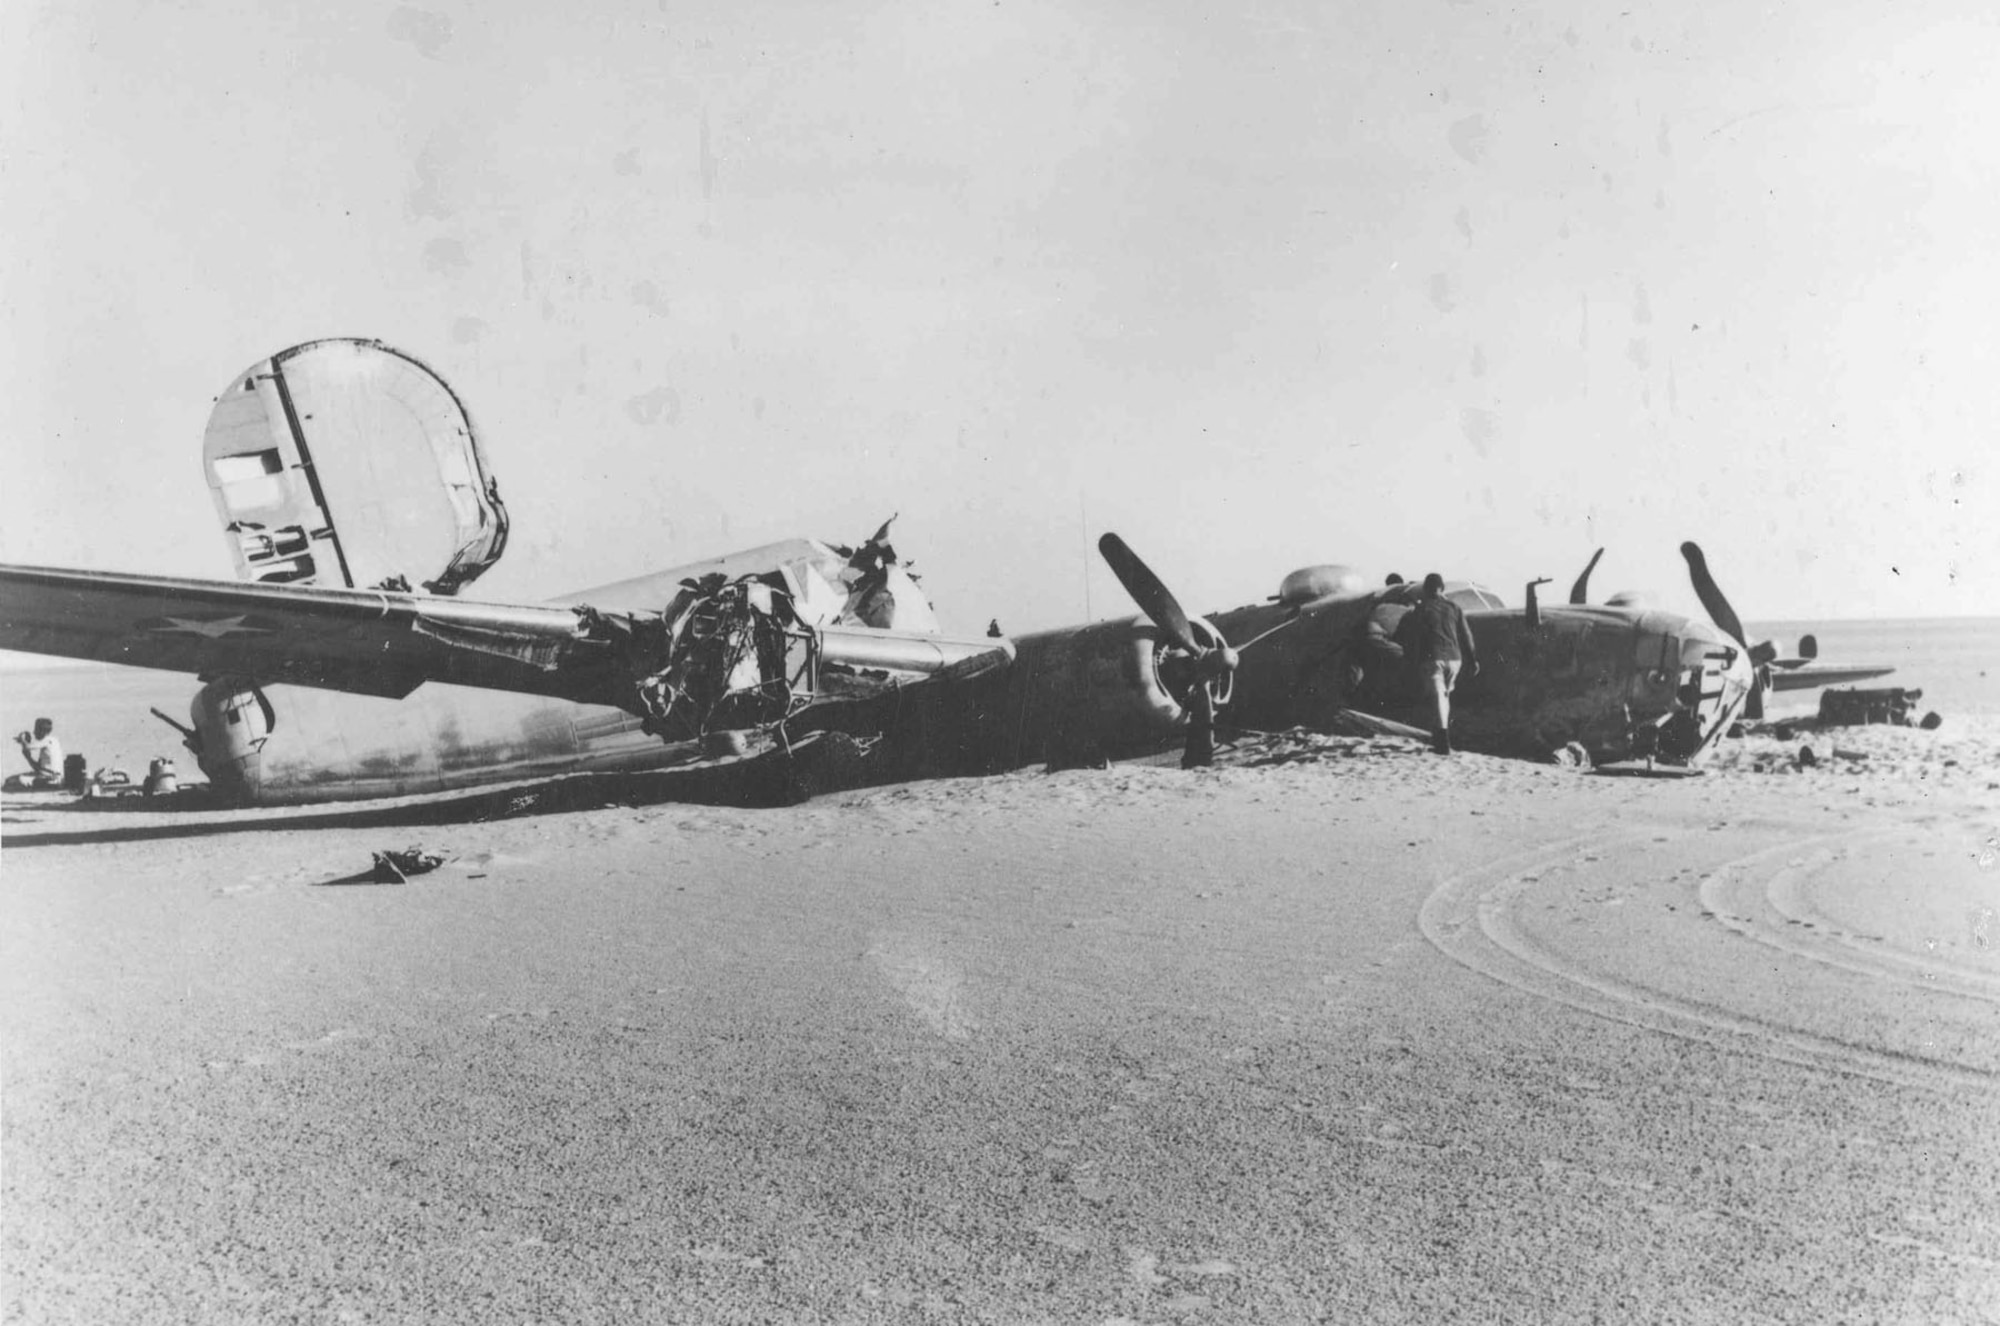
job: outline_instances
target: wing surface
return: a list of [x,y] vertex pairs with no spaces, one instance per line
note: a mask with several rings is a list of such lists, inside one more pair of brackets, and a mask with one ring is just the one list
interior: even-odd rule
[[1769,685],[1773,691],[1800,690],[1839,684],[1885,676],[1896,670],[1891,666],[1843,666],[1823,665],[1809,662],[1794,666],[1781,662],[1770,672]]
[[225,675],[399,698],[427,681],[554,696],[586,703],[619,705],[618,675],[609,648],[584,636],[576,611],[566,607],[500,605],[394,592],[222,582],[65,569],[0,566],[0,648],[210,676]]

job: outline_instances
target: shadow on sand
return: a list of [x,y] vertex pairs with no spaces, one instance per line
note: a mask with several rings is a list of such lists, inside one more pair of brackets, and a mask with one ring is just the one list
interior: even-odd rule
[[1600,777],[1678,780],[1705,776],[1706,769],[1666,765],[1649,766],[1643,762],[1636,761],[1601,765],[1589,771],[1592,775]]
[[[743,760],[639,772],[567,775],[539,781],[398,800],[392,803],[341,803],[319,808],[232,809],[197,789],[154,800],[40,802],[10,806],[0,823],[44,825],[51,816],[76,817],[76,827],[7,829],[3,841],[9,849],[206,836],[220,833],[392,828],[470,823],[597,809],[675,803],[760,808],[794,805],[823,793],[863,786],[875,779],[859,744],[839,734],[822,734],[789,752],[776,751]],[[17,814],[29,807],[38,813],[30,820]]]

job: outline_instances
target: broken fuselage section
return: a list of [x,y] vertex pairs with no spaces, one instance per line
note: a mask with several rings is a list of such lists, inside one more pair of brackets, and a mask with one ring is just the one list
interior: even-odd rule
[[[1006,642],[945,640],[939,633],[932,604],[889,543],[887,521],[870,540],[853,550],[801,538],[594,592],[577,608],[586,636],[609,645],[630,688],[624,706],[642,717],[644,730],[670,743],[707,740],[716,733],[766,729],[776,731],[817,700],[860,697],[953,667],[966,674],[973,659],[995,667],[1012,657]],[[672,597],[660,611],[607,610],[635,595],[656,596],[671,584]]]
[[[508,517],[468,412],[443,379],[414,357],[373,340],[330,338],[291,347],[239,374],[217,398],[204,438],[203,467],[239,578],[252,583],[382,591],[384,611],[463,655],[490,656],[535,678],[548,677],[548,697],[425,683],[388,663],[309,678],[205,674],[184,737],[213,782],[241,799],[271,801],[399,794],[578,767],[642,767],[699,754],[715,735],[767,736],[820,699],[892,687],[975,658],[1005,660],[1005,645],[943,641],[929,601],[888,540],[888,521],[856,549],[798,538],[604,587],[566,600],[577,614],[574,635],[551,640],[544,623],[511,629],[506,611],[479,604],[466,616],[428,606],[455,594],[498,562],[507,545]],[[603,679],[589,693],[610,710],[564,702],[577,671]]]
[[[211,676],[194,701],[192,746],[215,787],[233,800],[269,804],[405,795],[579,772],[629,772],[781,751],[788,745],[785,724],[838,701],[879,696],[941,673],[967,678],[1011,660],[1011,643],[872,627],[855,618],[891,610],[903,621],[930,613],[913,576],[899,564],[855,567],[855,556],[815,540],[795,539],[574,595],[567,607],[574,627],[555,639],[528,623],[514,631],[494,606],[411,594],[379,594],[386,612],[407,616],[410,631],[550,679],[550,695],[402,681],[387,667],[370,695],[370,678],[341,677],[340,690],[243,676]],[[588,703],[563,697],[562,679],[593,678]],[[480,625],[463,624],[459,613],[477,614]]]
[[[724,559],[737,574],[723,574],[710,562],[594,591],[568,607],[574,627],[551,644],[548,633],[453,625],[444,599],[429,606],[422,595],[384,595],[391,613],[411,614],[413,631],[445,640],[459,651],[483,651],[551,681],[550,695],[478,688],[431,680],[365,695],[347,678],[341,690],[237,676],[209,678],[193,704],[196,752],[213,785],[233,800],[269,804],[407,795],[564,774],[660,769],[783,751],[819,710],[892,693],[936,677],[971,677],[1012,660],[1011,642],[882,630],[844,620],[845,595],[789,592],[808,562],[843,564],[826,545],[801,539]],[[587,701],[563,695],[564,680],[591,679]],[[789,738],[786,719],[803,720]]]

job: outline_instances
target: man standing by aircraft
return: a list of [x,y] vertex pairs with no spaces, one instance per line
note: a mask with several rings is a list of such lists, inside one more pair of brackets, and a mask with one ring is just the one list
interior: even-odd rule
[[[1406,678],[1406,651],[1400,642],[1402,622],[1413,609],[1409,603],[1385,597],[1373,607],[1365,624],[1361,644],[1361,673],[1355,684],[1367,688],[1368,697],[1376,704],[1392,704],[1407,693],[1410,683]],[[1402,577],[1391,575],[1391,584],[1401,585]]]
[[1405,616],[1396,633],[1429,695],[1433,708],[1432,739],[1434,752],[1448,755],[1452,750],[1449,734],[1450,695],[1462,670],[1467,677],[1477,675],[1479,667],[1473,638],[1460,607],[1443,596],[1444,580],[1436,571],[1425,576],[1421,601]]

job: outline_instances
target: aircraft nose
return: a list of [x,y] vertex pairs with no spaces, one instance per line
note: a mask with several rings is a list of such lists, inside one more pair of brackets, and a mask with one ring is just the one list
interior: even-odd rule
[[1683,762],[1693,762],[1719,737],[1742,708],[1751,686],[1752,670],[1746,652],[1706,623],[1690,620],[1683,623],[1678,636],[1681,681],[1676,696],[1677,718],[1663,731],[1664,753]]

